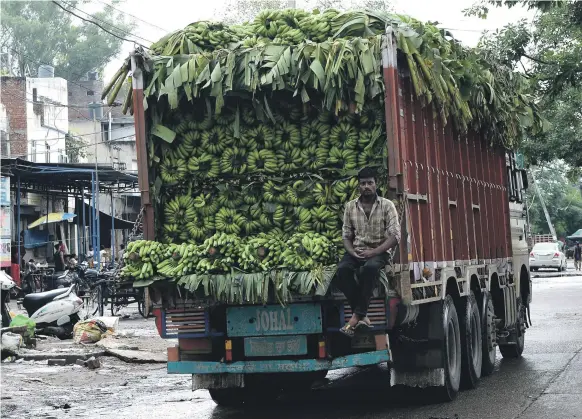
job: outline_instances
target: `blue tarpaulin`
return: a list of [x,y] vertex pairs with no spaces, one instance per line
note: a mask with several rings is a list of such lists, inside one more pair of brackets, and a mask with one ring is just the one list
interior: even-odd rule
[[24,230],[24,245],[25,249],[31,249],[46,246],[49,238],[49,234],[48,230]]

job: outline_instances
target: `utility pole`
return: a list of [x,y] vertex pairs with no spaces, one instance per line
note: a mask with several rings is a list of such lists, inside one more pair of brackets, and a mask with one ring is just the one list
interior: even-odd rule
[[557,237],[556,232],[552,223],[544,200],[542,196],[534,175],[533,171],[532,170],[531,174],[533,182],[534,183],[536,192],[542,206],[543,212],[544,210],[545,217],[551,233],[554,240],[557,240]]

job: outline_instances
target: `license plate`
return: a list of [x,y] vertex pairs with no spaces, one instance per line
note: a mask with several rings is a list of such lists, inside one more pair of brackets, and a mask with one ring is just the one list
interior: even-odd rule
[[307,354],[307,341],[306,336],[288,336],[286,337],[253,337],[244,339],[244,350],[245,356],[254,357],[275,356],[303,355]]
[[365,348],[375,348],[376,346],[375,339],[373,335],[361,335],[359,336],[355,336],[352,340],[352,348],[356,348],[360,349]]
[[295,304],[284,307],[279,305],[269,306],[261,306],[231,307],[227,308],[227,335],[233,337],[263,336],[276,335],[305,334],[322,333],[321,307],[317,304]]

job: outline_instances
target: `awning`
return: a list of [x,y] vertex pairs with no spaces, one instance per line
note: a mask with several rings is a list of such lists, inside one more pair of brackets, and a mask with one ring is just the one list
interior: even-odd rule
[[[83,208],[85,212],[85,222],[88,227],[90,224],[92,207],[86,203],[79,199],[75,199],[75,213],[79,218],[78,220],[81,225],[83,218]],[[101,230],[111,230],[112,224],[112,218],[109,214],[99,211],[99,221]],[[130,221],[121,219],[121,218],[114,217],[114,228],[123,230],[126,229],[133,229],[134,223]]]
[[76,214],[60,212],[58,213],[50,213],[40,218],[29,225],[28,224],[28,229],[32,229],[41,225],[52,223],[66,221],[75,217]]
[[572,240],[582,241],[582,229],[580,229],[578,230],[570,236],[567,236],[567,239]]

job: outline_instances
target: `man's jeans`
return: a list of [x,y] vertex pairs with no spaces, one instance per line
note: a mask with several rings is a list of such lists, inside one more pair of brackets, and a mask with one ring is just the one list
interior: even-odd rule
[[[335,286],[343,292],[354,313],[362,318],[366,316],[371,297],[372,297],[374,288],[378,280],[381,271],[387,263],[388,257],[387,253],[373,257],[367,260],[359,260],[346,252],[338,265]],[[357,274],[359,283],[355,280],[354,274]]]

